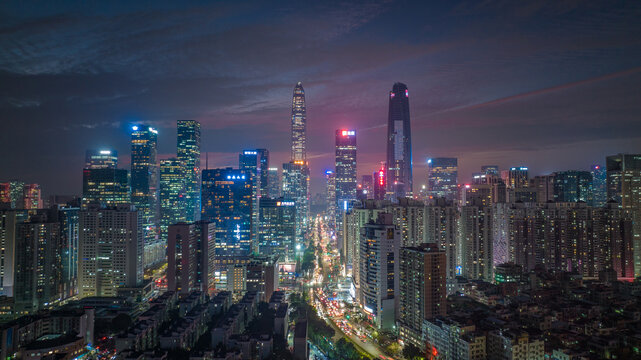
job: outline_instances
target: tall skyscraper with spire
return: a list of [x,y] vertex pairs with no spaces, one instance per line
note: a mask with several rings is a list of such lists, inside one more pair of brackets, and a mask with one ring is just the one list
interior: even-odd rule
[[293,91],[292,110],[291,122],[292,138],[292,161],[306,161],[306,116],[305,93],[301,82],[298,82]]
[[392,90],[389,95],[388,133],[387,142],[387,195],[394,200],[399,197],[412,196],[413,187],[412,184],[412,163],[411,140],[409,98],[408,89],[406,85],[402,83],[395,83]]
[[177,158],[182,163],[184,168],[185,194],[185,204],[187,212],[187,216],[186,221],[191,222],[196,221],[200,219],[201,205],[201,167],[200,163],[201,145],[200,141],[201,133],[201,126],[199,122],[194,120],[177,120]]

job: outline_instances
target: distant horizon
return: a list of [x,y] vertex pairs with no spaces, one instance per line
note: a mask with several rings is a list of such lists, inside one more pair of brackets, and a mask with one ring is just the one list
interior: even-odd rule
[[280,168],[290,157],[291,92],[299,80],[306,90],[308,151],[312,194],[324,192],[324,171],[334,168],[334,130],[342,128],[356,129],[358,149],[358,179],[377,170],[384,159],[389,92],[398,80],[409,87],[415,192],[425,183],[427,157],[458,157],[460,182],[465,184],[482,165],[528,166],[531,176],[565,170],[584,170],[595,164],[604,165],[606,156],[622,153],[641,153],[641,29],[638,25],[641,2],[615,3],[604,1],[593,4],[548,2],[522,3],[409,2],[317,3],[313,4],[252,2],[238,4],[187,2],[149,6],[125,2],[91,3],[69,1],[33,6],[12,2],[0,3],[0,29],[0,117],[4,128],[0,133],[0,182],[12,179],[41,184],[44,196],[81,194],[85,150],[107,146],[119,152],[119,167],[129,169],[131,124],[148,124],[159,129],[158,150],[160,159],[176,156],[176,119],[192,119],[202,122],[202,165],[208,152],[210,168],[237,165],[238,152],[250,148],[268,148],[271,166]]

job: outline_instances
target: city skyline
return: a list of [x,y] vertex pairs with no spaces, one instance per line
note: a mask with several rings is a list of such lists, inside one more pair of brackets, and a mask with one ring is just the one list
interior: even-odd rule
[[[132,124],[145,124],[158,129],[158,159],[175,157],[176,119],[194,119],[202,123],[202,152],[209,154],[209,169],[235,165],[238,151],[245,148],[269,148],[272,164],[282,164],[290,158],[291,89],[299,80],[305,87],[307,111],[307,157],[310,162],[312,193],[322,192],[325,170],[333,168],[333,132],[338,128],[355,129],[359,135],[359,177],[377,170],[385,155],[380,146],[385,140],[387,109],[386,95],[392,83],[400,81],[410,88],[413,139],[414,191],[425,182],[427,157],[458,157],[460,182],[468,181],[482,164],[498,164],[502,169],[523,164],[535,175],[564,170],[588,170],[592,164],[604,165],[605,156],[639,152],[639,96],[636,85],[641,77],[641,49],[635,41],[640,31],[633,25],[641,9],[638,4],[602,4],[598,7],[547,3],[533,8],[518,4],[465,7],[460,4],[393,7],[388,4],[369,3],[362,6],[349,6],[336,16],[314,21],[319,14],[335,14],[335,9],[322,4],[312,9],[286,8],[300,18],[279,24],[258,15],[242,24],[196,29],[212,13],[224,20],[249,10],[257,14],[266,8],[276,21],[286,18],[281,9],[254,3],[245,8],[212,6],[160,7],[158,22],[128,21],[123,31],[131,36],[122,44],[143,60],[138,65],[120,52],[101,59],[95,54],[112,49],[109,42],[95,43],[101,35],[113,40],[110,22],[144,18],[144,9],[121,6],[84,5],[72,13],[66,4],[25,12],[16,4],[3,4],[0,8],[7,25],[0,41],[8,50],[0,59],[0,118],[18,120],[0,135],[0,150],[7,154],[20,147],[19,156],[4,157],[0,166],[0,178],[40,184],[44,194],[81,194],[82,180],[76,175],[83,167],[85,149],[114,149],[121,155],[119,168],[129,169],[128,137]],[[136,44],[160,40],[152,35],[135,35],[146,29],[166,29],[185,19],[191,20],[180,36],[169,40],[155,57],[143,56]],[[220,34],[229,34],[231,39],[248,39],[258,31],[271,28],[251,41],[265,54],[262,68]],[[203,59],[199,53],[180,60],[171,53],[184,48],[209,54],[214,47],[243,60],[236,65],[220,57]],[[73,30],[94,21],[97,27],[84,33]],[[401,15],[407,19],[402,29],[391,26]],[[287,36],[283,29],[297,25],[300,33]],[[88,44],[92,51],[81,52],[73,44]],[[344,53],[335,59],[324,56],[343,49]],[[313,36],[315,27],[325,31],[326,37]],[[534,45],[526,48],[518,45],[523,38]],[[197,41],[201,35],[219,47]],[[173,78],[165,74],[169,67],[178,71]],[[400,33],[408,34],[406,41],[397,42]],[[25,51],[19,51],[18,43],[28,44]],[[59,41],[67,33],[73,41]],[[430,14],[426,26],[421,14]],[[238,67],[253,69],[244,75]],[[590,31],[579,30],[586,23]],[[491,41],[492,46],[478,49]]]

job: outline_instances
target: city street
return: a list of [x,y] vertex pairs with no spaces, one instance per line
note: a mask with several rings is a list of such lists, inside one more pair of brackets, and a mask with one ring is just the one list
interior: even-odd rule
[[312,278],[309,297],[321,317],[334,328],[336,333],[333,339],[335,342],[344,337],[348,338],[359,348],[373,358],[382,359],[393,359],[386,356],[383,350],[373,339],[370,327],[364,327],[354,321],[354,314],[360,313],[360,308],[354,307],[355,311],[350,311],[351,301],[348,291],[349,287],[339,284],[345,284],[352,280],[345,278],[340,270],[340,254],[325,226],[321,217],[316,219],[313,237],[317,257],[320,261],[320,266],[316,266]]

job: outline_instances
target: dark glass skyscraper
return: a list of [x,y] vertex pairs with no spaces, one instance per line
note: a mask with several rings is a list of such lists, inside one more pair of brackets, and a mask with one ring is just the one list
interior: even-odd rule
[[336,171],[335,175],[337,211],[336,216],[337,232],[341,232],[343,213],[347,211],[352,202],[356,200],[357,180],[357,166],[356,159],[357,155],[356,140],[356,135],[354,130],[349,130],[344,129],[340,130],[336,130],[335,167]]
[[158,132],[154,128],[141,125],[132,127],[131,152],[131,201],[136,208],[142,215],[142,225],[144,238],[145,252],[145,266],[158,262],[165,257],[164,247],[161,252],[157,243],[158,237],[158,192],[159,170],[157,156],[157,136]]
[[267,149],[253,149],[249,150],[243,150],[239,155],[239,169],[251,172],[253,181],[252,182],[252,233],[253,237],[252,242],[256,242],[258,234],[259,214],[259,201],[262,196],[266,196],[267,190],[267,171],[269,163],[269,153]]
[[607,202],[607,191],[606,170],[604,166],[600,165],[593,165],[591,168],[591,172],[593,180],[593,202],[594,206],[600,207],[604,206]]
[[306,116],[305,93],[301,82],[298,82],[293,91],[292,110],[291,119],[292,141],[292,152],[291,161],[306,161]]
[[178,120],[177,125],[177,157],[184,167],[183,171],[185,180],[185,207],[187,210],[186,221],[191,222],[200,219],[200,197],[201,193],[200,189],[201,183],[200,159],[201,149],[200,139],[201,133],[201,127],[200,123],[194,120]]
[[586,171],[563,171],[555,173],[554,178],[554,198],[556,202],[585,202],[592,205],[593,191],[592,176],[590,172]]
[[408,89],[406,85],[402,83],[395,83],[392,90],[389,94],[389,104],[387,146],[387,195],[393,199],[400,197],[412,196],[413,189],[411,137],[409,99]]
[[160,217],[159,221],[160,227],[160,237],[163,242],[167,242],[168,227],[173,224],[187,221],[188,212],[186,206],[186,184],[187,178],[183,172],[183,163],[175,158],[160,161]]
[[116,168],[118,160],[117,153],[115,150],[105,149],[100,150],[87,150],[86,155],[86,161],[85,168],[97,169],[98,168]]
[[114,150],[87,150],[86,155],[86,163],[83,172],[83,186],[82,203],[84,207],[91,202],[98,202],[110,206],[127,203],[131,202],[129,187],[128,174],[127,170],[123,169],[117,169],[117,165],[118,161],[117,154]]
[[252,176],[251,171],[228,168],[220,168],[218,169],[206,170],[202,171],[202,210],[201,219],[215,224],[216,238],[216,255],[247,255],[254,251],[252,240]]

